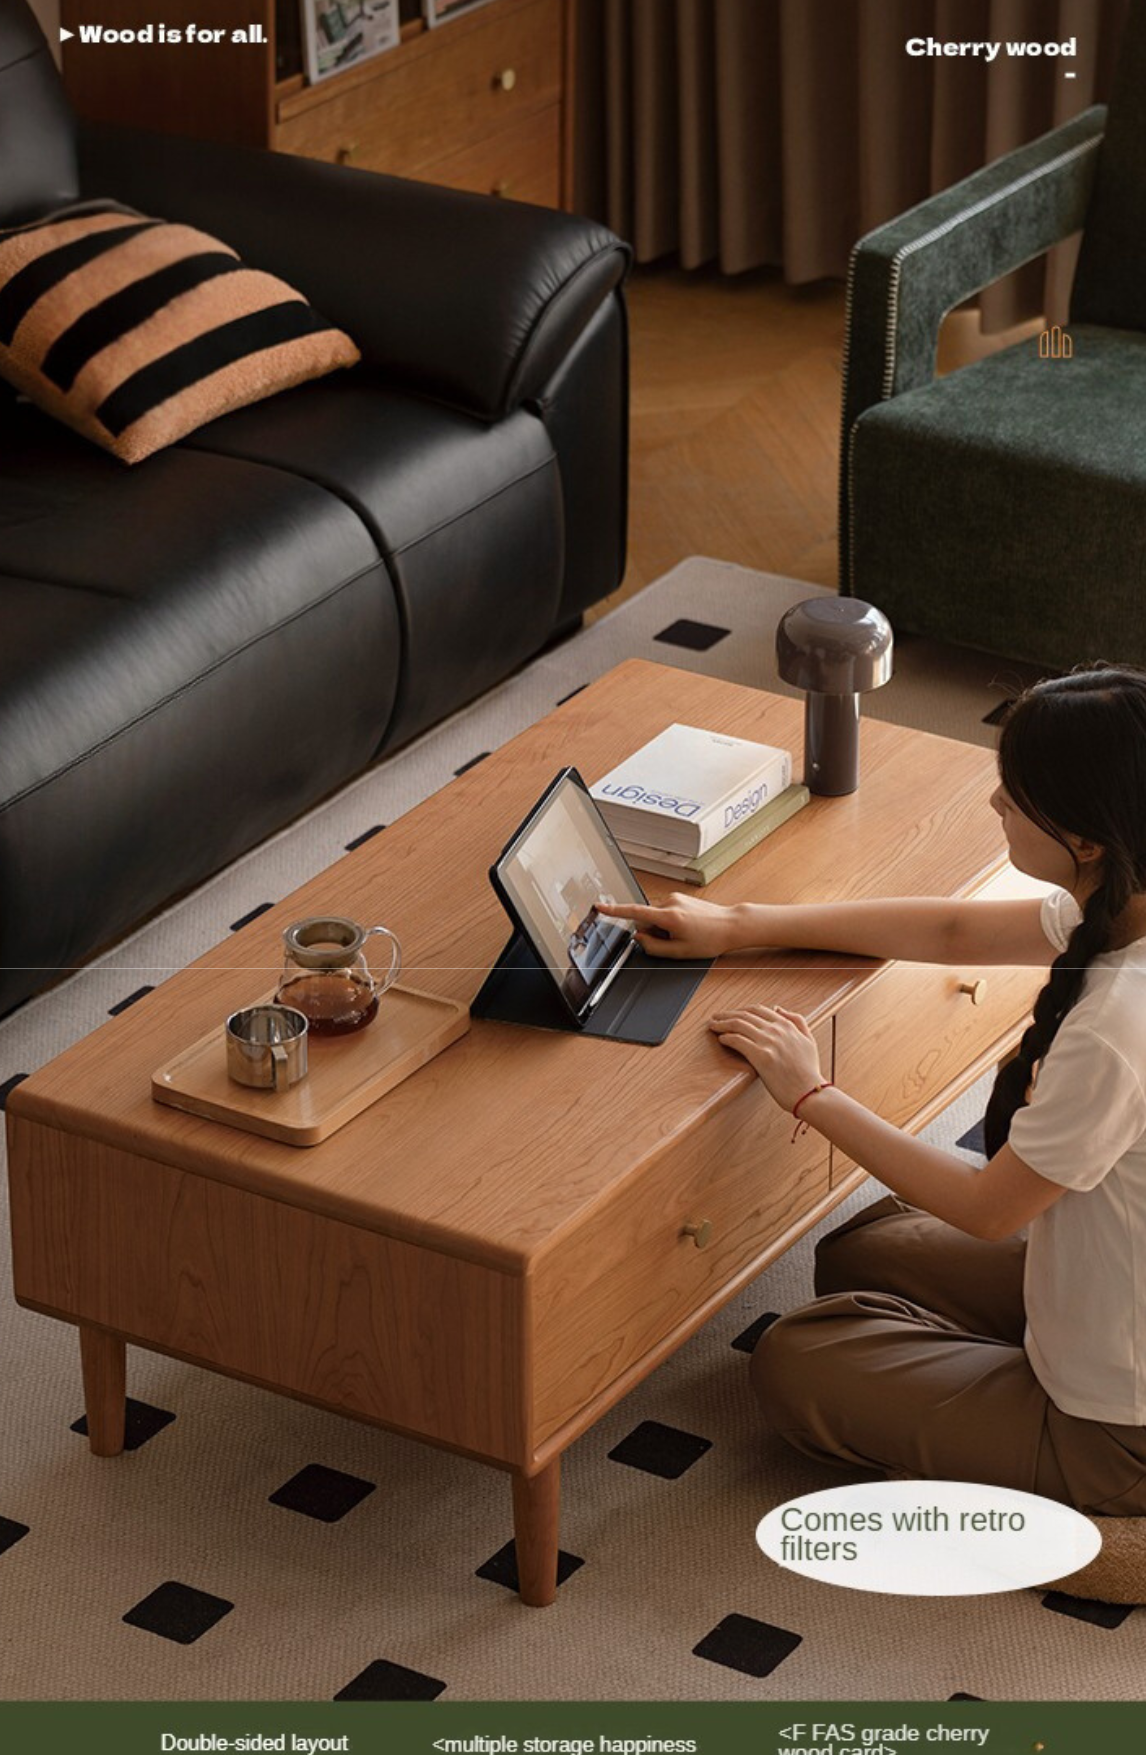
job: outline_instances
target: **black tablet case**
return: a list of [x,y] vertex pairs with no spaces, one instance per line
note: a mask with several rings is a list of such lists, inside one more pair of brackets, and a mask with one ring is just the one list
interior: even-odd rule
[[578,1025],[558,995],[553,979],[522,934],[514,933],[471,1005],[471,1016],[593,1037],[605,1037],[637,1044],[656,1045],[664,1041],[712,963],[712,959],[691,961],[651,957],[637,946],[585,1023]]

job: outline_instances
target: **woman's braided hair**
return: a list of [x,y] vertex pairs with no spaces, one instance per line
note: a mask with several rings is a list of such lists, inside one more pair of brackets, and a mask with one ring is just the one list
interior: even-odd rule
[[983,1127],[989,1157],[1006,1142],[1013,1116],[1025,1102],[1035,1067],[1046,1055],[1065,1016],[1080,998],[1086,970],[1096,956],[1110,948],[1114,925],[1135,893],[1146,890],[1146,672],[1097,664],[1036,685],[1017,700],[1004,723],[999,746],[999,778],[1017,809],[1066,847],[1068,833],[1092,842],[1103,850],[1099,883],[1085,902],[1082,920],[1053,964],[1015,1058],[999,1069]]

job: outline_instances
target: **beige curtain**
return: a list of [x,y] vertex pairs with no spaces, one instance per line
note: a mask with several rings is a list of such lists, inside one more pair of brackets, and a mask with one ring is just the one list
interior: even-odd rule
[[[638,262],[677,253],[685,268],[714,262],[727,274],[765,265],[780,266],[791,284],[844,275],[852,242],[870,228],[1108,95],[1121,31],[1131,0],[573,0],[577,8],[575,91],[575,196],[578,209],[605,221],[634,244]],[[1041,309],[1059,309],[1073,260],[1060,257],[1048,270],[1027,271],[990,295],[984,316],[992,328]],[[977,58],[908,58],[904,45],[912,36],[954,41],[1078,41],[1076,60],[998,56],[989,66]]]

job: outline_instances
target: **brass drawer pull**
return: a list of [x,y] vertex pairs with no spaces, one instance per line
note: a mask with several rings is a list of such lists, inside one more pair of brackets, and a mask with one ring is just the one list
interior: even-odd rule
[[973,981],[961,982],[957,991],[970,997],[972,1005],[977,1006],[981,1005],[986,998],[987,988],[986,979],[980,978]]
[[350,165],[357,154],[358,148],[357,142],[350,142],[338,148],[336,156],[337,162],[341,165]]
[[490,194],[495,197],[504,198],[508,196],[510,188],[510,184],[507,180],[503,179],[495,183],[490,190]]
[[494,74],[492,82],[494,89],[509,92],[513,90],[517,82],[517,73],[513,67],[508,67]]
[[696,1249],[705,1249],[711,1241],[712,1233],[712,1222],[706,1219],[696,1223],[684,1225],[681,1235],[693,1237]]

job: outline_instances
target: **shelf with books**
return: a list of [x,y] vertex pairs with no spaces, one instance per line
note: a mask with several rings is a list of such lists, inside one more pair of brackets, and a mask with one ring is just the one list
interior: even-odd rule
[[[303,62],[308,80],[316,83],[396,47],[400,39],[400,22],[398,0],[301,0]],[[292,0],[285,5],[276,6],[276,29],[292,8]]]
[[[493,0],[448,16],[448,28],[429,29],[420,0],[397,0],[399,39],[393,46],[305,80],[307,19],[349,20],[345,41],[355,41],[356,0],[295,0],[250,0],[245,24],[259,23],[264,43],[221,53],[218,44],[188,43],[174,56],[136,42],[76,49],[76,40],[63,42],[63,76],[74,107],[86,119],[276,150],[551,206],[565,205],[572,163],[567,136],[572,0]],[[173,29],[193,22],[231,34],[235,0],[169,0],[164,14]],[[107,29],[135,24],[138,0],[105,0],[100,15]],[[85,14],[84,0],[61,0],[61,24],[74,30]],[[380,23],[379,0],[371,0],[371,23]]]
[[388,22],[380,15],[394,12],[397,26],[396,40],[405,40],[427,28],[424,6],[427,0],[352,0],[348,5],[348,0],[274,0],[275,79],[280,84],[293,81],[296,90],[306,75],[306,39],[311,12],[324,35],[328,34],[323,23],[324,14],[340,14],[331,20],[335,37],[353,28],[353,14],[361,9],[379,15],[377,22]]

